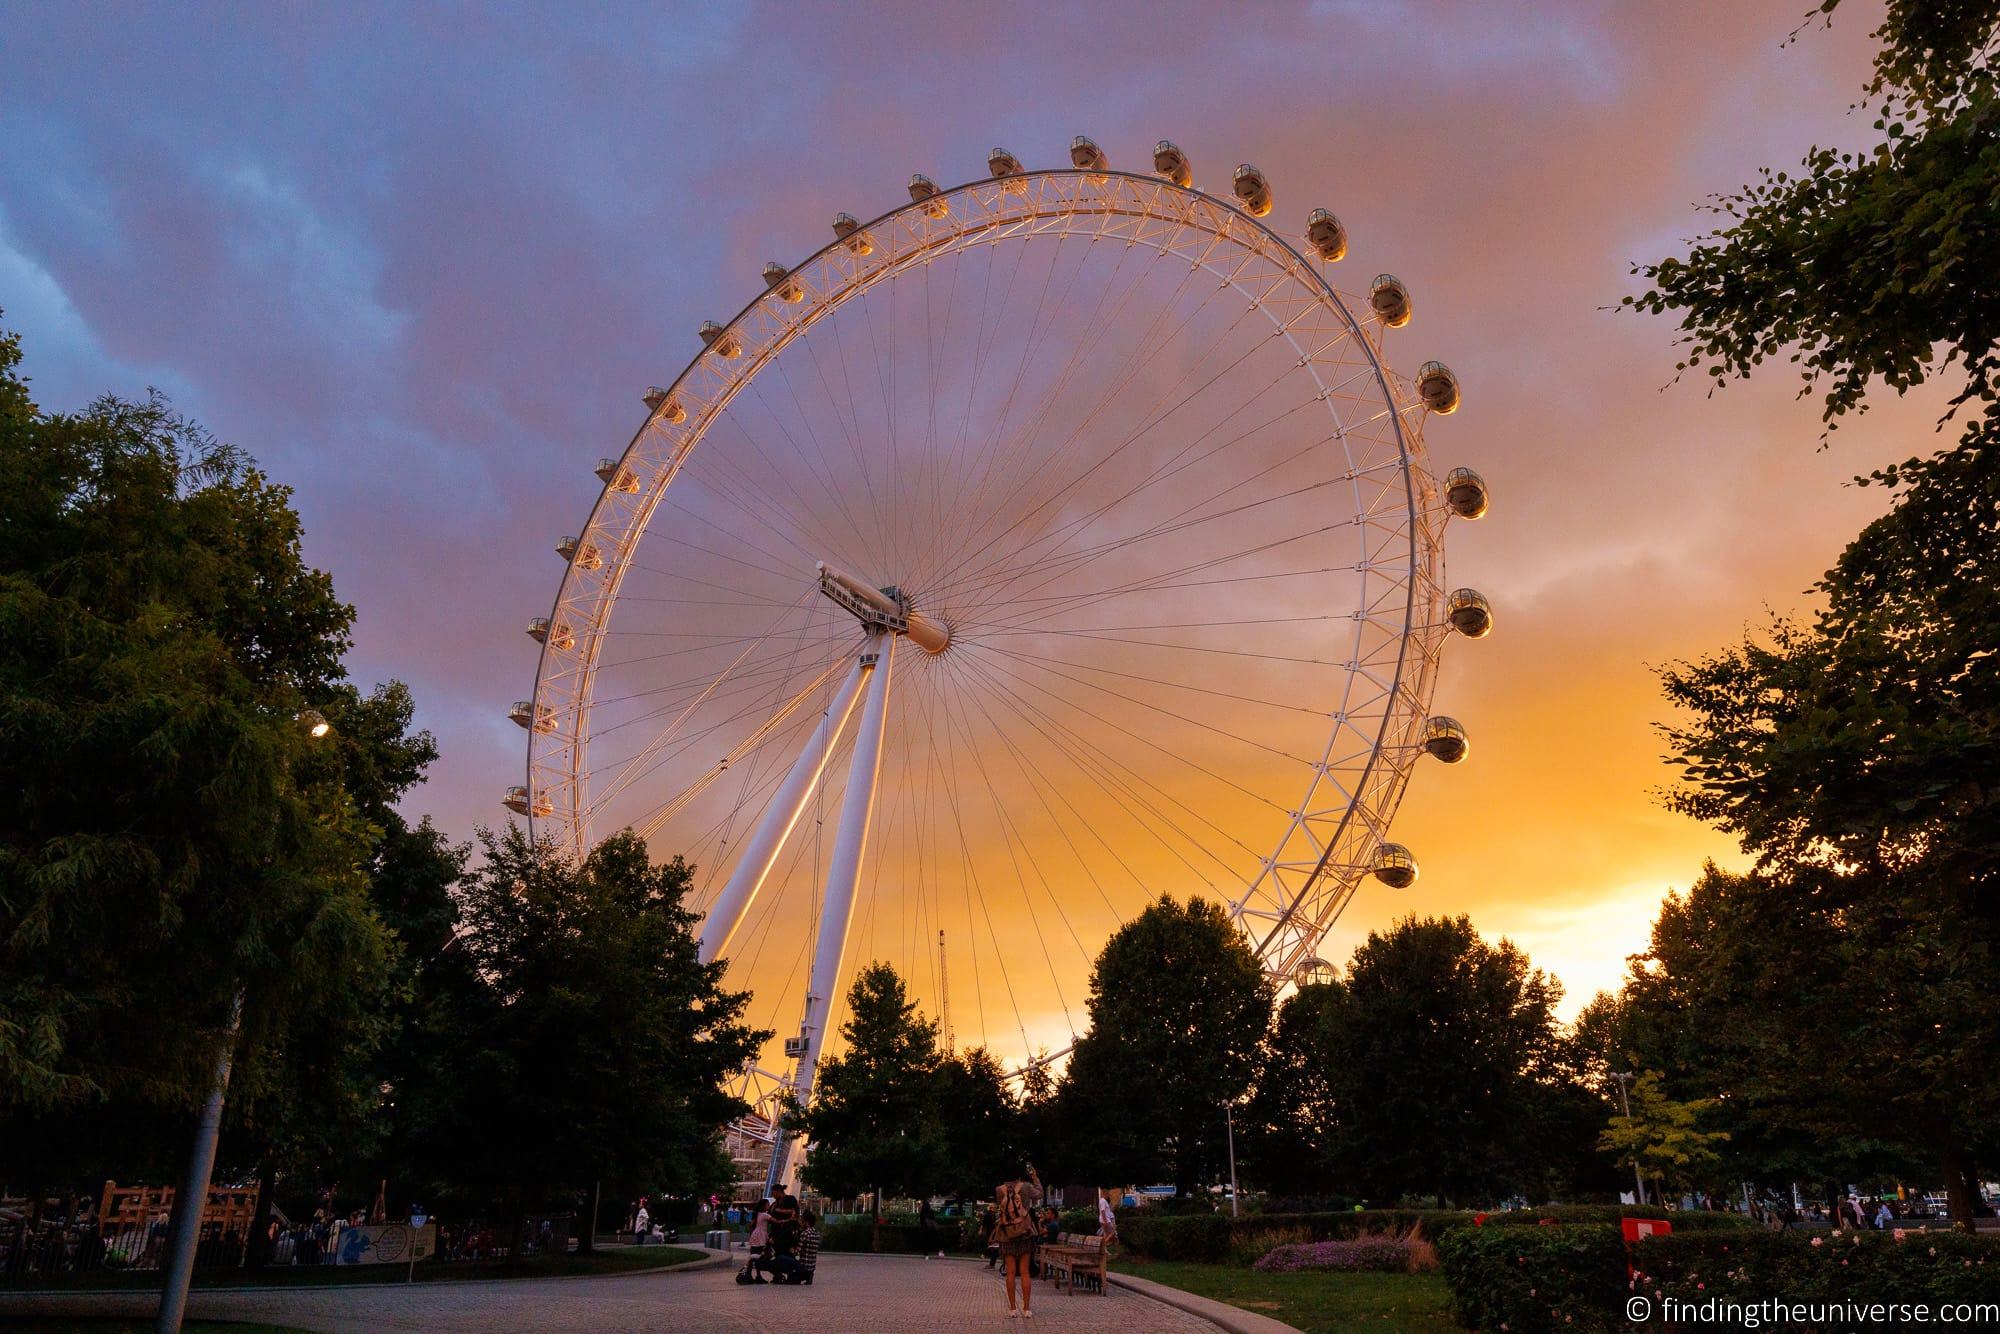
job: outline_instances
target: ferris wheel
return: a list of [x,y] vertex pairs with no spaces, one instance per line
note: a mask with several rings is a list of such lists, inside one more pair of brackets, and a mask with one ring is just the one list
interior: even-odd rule
[[[766,265],[763,291],[729,321],[700,326],[702,349],[670,385],[646,392],[647,416],[624,451],[597,464],[601,488],[581,530],[557,544],[565,565],[552,611],[528,627],[541,649],[534,694],[510,714],[528,732],[527,779],[504,803],[573,854],[625,827],[695,867],[704,961],[724,955],[782,1041],[737,1089],[763,1113],[735,1129],[739,1156],[768,1153],[774,1182],[787,1153],[770,1104],[784,1090],[807,1096],[852,963],[888,958],[960,1036],[1025,1061],[1065,1049],[1078,1030],[1091,960],[1116,925],[1165,892],[1222,901],[1271,975],[1290,981],[1323,969],[1318,943],[1366,878],[1407,887],[1417,864],[1388,828],[1417,758],[1464,759],[1466,730],[1429,710],[1443,641],[1488,634],[1493,615],[1480,593],[1445,586],[1442,545],[1448,519],[1485,513],[1487,485],[1466,467],[1435,479],[1422,442],[1426,419],[1458,409],[1458,380],[1437,360],[1406,381],[1384,361],[1385,333],[1411,321],[1410,292],[1387,273],[1350,296],[1324,276],[1348,248],[1343,224],[1320,208],[1293,239],[1268,226],[1273,190],[1256,167],[1239,166],[1226,196],[1195,189],[1187,155],[1163,140],[1148,173],[1114,170],[1095,142],[1078,137],[1067,170],[1034,170],[996,149],[984,177],[950,189],[915,175],[907,204],[867,221],[839,213],[828,244],[797,265]],[[948,959],[960,1011],[946,1008]]]

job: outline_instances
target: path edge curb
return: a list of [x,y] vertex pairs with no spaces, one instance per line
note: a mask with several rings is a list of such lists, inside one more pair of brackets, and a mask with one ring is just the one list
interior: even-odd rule
[[1108,1272],[1105,1279],[1110,1283],[1206,1320],[1231,1334],[1300,1334],[1296,1328],[1279,1320],[1150,1280],[1123,1273]]

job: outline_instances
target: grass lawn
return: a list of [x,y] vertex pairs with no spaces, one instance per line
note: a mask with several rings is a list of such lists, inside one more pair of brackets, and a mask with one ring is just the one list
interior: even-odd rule
[[1452,1316],[1448,1289],[1441,1274],[1327,1273],[1267,1274],[1236,1266],[1179,1262],[1150,1262],[1121,1257],[1113,1260],[1114,1269],[1263,1314],[1313,1334],[1363,1327],[1382,1331],[1421,1331],[1427,1334],[1458,1334],[1459,1328]]
[[[505,1261],[451,1262],[419,1261],[415,1267],[415,1282],[538,1278],[635,1272],[687,1263],[703,1257],[705,1251],[681,1246],[648,1246],[600,1250],[587,1254],[532,1258],[512,1264]],[[195,1288],[392,1283],[404,1283],[410,1274],[403,1265],[319,1266],[275,1266],[261,1270],[225,1269],[196,1272]],[[158,1290],[161,1280],[158,1270],[68,1273],[6,1285],[6,1290],[134,1289]],[[239,1331],[251,1327],[231,1325],[226,1328]]]
[[[42,1334],[141,1334],[154,1328],[151,1320],[108,1318],[29,1318],[9,1323],[10,1330]],[[189,1320],[182,1324],[183,1334],[300,1334],[292,1327],[268,1324]]]

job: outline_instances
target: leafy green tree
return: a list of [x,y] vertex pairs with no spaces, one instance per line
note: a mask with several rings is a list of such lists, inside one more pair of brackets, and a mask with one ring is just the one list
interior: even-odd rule
[[533,843],[512,824],[503,834],[481,833],[484,864],[464,885],[462,941],[443,958],[462,957],[477,985],[448,1014],[455,1045],[437,1053],[445,1069],[420,1091],[424,1104],[411,1109],[419,1142],[445,1183],[476,1185],[512,1200],[564,1199],[598,1181],[692,1193],[727,1182],[732,1171],[720,1148],[720,1127],[748,1109],[721,1086],[771,1036],[742,1023],[749,993],[723,989],[724,962],[700,964],[688,896],[692,874],[680,858],[654,866],[641,839],[626,832],[604,840],[578,865],[549,843]]
[[272,1072],[259,1053],[360,978],[382,972],[391,947],[367,900],[368,828],[338,770],[317,754],[299,713],[336,701],[352,611],[335,598],[329,578],[305,565],[289,493],[163,403],[101,399],[80,415],[42,413],[17,375],[18,344],[0,338],[0,783],[11,796],[0,816],[0,1116],[77,1107],[107,1098],[186,1107],[205,1093],[237,994],[243,995],[239,1087],[253,1097]]
[[1907,891],[1873,883],[1883,873],[1803,867],[1738,876],[1710,867],[1685,896],[1670,896],[1623,993],[1623,1050],[1636,1067],[1661,1071],[1665,1095],[1678,1100],[1714,1100],[1710,1124],[1732,1138],[1720,1152],[1735,1180],[1840,1182],[1880,1175],[1936,1175],[1969,1219],[1972,1204],[1966,1179],[1977,1150],[1991,1151],[2000,1080],[1985,1057],[2000,1036],[1991,1025],[1990,982],[1997,960],[1987,943],[1965,935]]
[[[1703,369],[1720,384],[1784,353],[1802,369],[1802,395],[1820,389],[1830,430],[1846,414],[1865,410],[1867,390],[1878,380],[1900,393],[1956,366],[1961,377],[1951,407],[1977,410],[1960,438],[1965,446],[2000,443],[1999,308],[1991,297],[2000,286],[2000,99],[1995,68],[2000,8],[1993,0],[1891,0],[1874,35],[1881,44],[1867,91],[1881,139],[1873,150],[1847,153],[1815,147],[1796,173],[1763,171],[1756,183],[1714,202],[1727,225],[1696,242],[1688,254],[1636,268],[1653,285],[1626,303],[1656,313],[1678,314],[1687,351],[1682,369]],[[1821,10],[1832,15],[1840,0],[1827,0]]]
[[1521,1190],[1536,1176],[1550,1104],[1568,1082],[1567,1054],[1552,1013],[1562,989],[1509,942],[1489,946],[1464,918],[1408,918],[1359,946],[1344,977],[1331,987],[1338,997],[1322,1030],[1326,1044],[1321,1057],[1338,1118],[1336,1159],[1344,1179],[1369,1198],[1390,1201],[1412,1194],[1469,1201]]
[[1089,1029],[1077,1043],[1060,1093],[1061,1119],[1094,1181],[1171,1181],[1183,1196],[1220,1179],[1226,1169],[1226,1111],[1249,1087],[1273,1005],[1273,986],[1223,908],[1196,896],[1182,905],[1164,895],[1113,935],[1095,962],[1088,1001]]
[[939,1065],[934,1110],[941,1134],[940,1172],[925,1189],[970,1198],[990,1195],[997,1183],[1021,1175],[1026,1157],[1023,1110],[1006,1084],[1006,1072],[987,1049],[977,1048],[943,1057]]
[[1636,1163],[1642,1176],[1655,1184],[1656,1198],[1664,1199],[1669,1189],[1688,1190],[1707,1180],[1722,1161],[1717,1146],[1729,1140],[1728,1132],[1702,1129],[1707,1115],[1718,1105],[1715,1099],[1677,1101],[1667,1096],[1660,1072],[1647,1070],[1634,1079],[1629,1092],[1630,1110],[1615,1113],[1597,1139],[1598,1149],[1624,1163]]
[[874,1196],[875,1245],[878,1250],[883,1194],[922,1195],[945,1178],[947,1141],[937,1118],[941,1065],[936,1024],[921,1015],[901,976],[885,961],[863,968],[850,988],[842,1034],[846,1050],[820,1060],[807,1106],[790,1106],[783,1123],[811,1141],[811,1153],[802,1175],[815,1189],[834,1197]]
[[1239,1151],[1245,1174],[1260,1184],[1283,1194],[1331,1195],[1351,1186],[1341,1161],[1341,1107],[1336,1103],[1334,1063],[1341,1059],[1338,1044],[1347,993],[1338,983],[1308,983],[1283,1002],[1260,1055],[1254,1089],[1238,1121]]

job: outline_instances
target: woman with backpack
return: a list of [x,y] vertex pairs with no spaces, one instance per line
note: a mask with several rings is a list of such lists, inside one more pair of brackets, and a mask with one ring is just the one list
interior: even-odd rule
[[[1028,1168],[1028,1179],[1003,1182],[996,1190],[993,1240],[998,1246],[1009,1306],[1008,1318],[1032,1318],[1032,1283],[1030,1261],[1038,1238],[1034,1211],[1043,1198],[1043,1189],[1033,1166]],[[1019,1309],[1016,1309],[1016,1281],[1020,1288]]]

